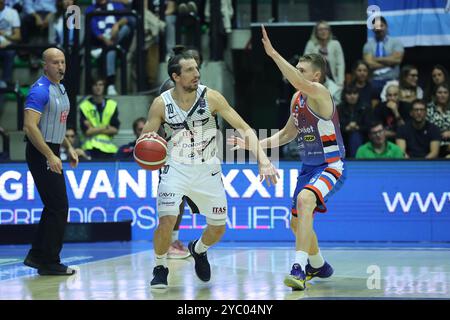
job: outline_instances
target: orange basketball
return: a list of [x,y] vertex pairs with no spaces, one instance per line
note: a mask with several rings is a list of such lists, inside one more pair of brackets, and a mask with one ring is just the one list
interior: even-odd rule
[[138,165],[144,169],[149,170],[157,170],[161,168],[165,163],[167,159],[167,142],[163,138],[158,136],[158,138],[149,137],[139,140],[135,146],[133,154],[134,158]]

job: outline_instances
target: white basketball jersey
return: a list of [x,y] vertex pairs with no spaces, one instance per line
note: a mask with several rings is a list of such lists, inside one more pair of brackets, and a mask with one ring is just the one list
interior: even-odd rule
[[172,97],[170,89],[161,94],[165,104],[165,121],[164,126],[166,133],[166,139],[168,143],[168,149],[169,161],[189,164],[209,162],[216,160],[217,150],[216,137],[218,126],[217,117],[211,114],[206,96],[200,97],[205,89],[206,91],[206,86],[198,85],[196,100],[189,110],[185,111],[178,106]]

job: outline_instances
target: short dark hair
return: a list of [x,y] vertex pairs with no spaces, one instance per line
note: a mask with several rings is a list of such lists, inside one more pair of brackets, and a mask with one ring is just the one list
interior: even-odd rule
[[185,50],[185,46],[181,46],[173,48],[174,54],[169,60],[168,63],[168,74],[171,80],[174,81],[172,74],[175,73],[178,75],[182,74],[181,73],[181,69],[180,60],[184,59],[186,60],[190,59],[194,59],[195,60],[194,56],[189,51]]
[[73,130],[76,135],[76,129],[73,125],[69,125],[69,123],[66,127],[66,131],[69,130]]
[[381,125],[384,129],[384,126],[382,122],[378,120],[374,120],[370,121],[370,122],[368,126],[368,131],[370,135],[370,132],[373,128],[378,126]]
[[103,77],[99,76],[101,77],[98,77],[94,78],[92,82],[92,86],[93,86],[97,84],[97,82],[102,81],[105,85],[107,84],[107,80]]
[[375,16],[373,20],[372,21],[372,25],[374,25],[377,20],[378,19],[382,21],[380,22],[382,22],[387,26],[388,26],[387,19],[386,21],[385,17],[381,16]]
[[436,94],[439,88],[441,88],[441,87],[445,89],[450,92],[450,88],[448,84],[449,83],[444,82],[440,84],[435,86],[434,90],[433,91],[433,96],[436,96]]
[[136,130],[139,122],[144,122],[145,124],[147,120],[143,117],[140,117],[134,120],[132,125],[133,129],[133,132],[136,133]]
[[425,106],[426,109],[427,107],[427,103],[422,99],[416,99],[412,101],[411,106],[411,111],[413,107],[416,104],[421,104]]
[[299,62],[308,62],[312,65],[314,69],[318,70],[321,72],[321,76],[319,81],[323,84],[325,81],[326,76],[327,72],[327,64],[325,59],[322,55],[315,53],[310,53],[312,54],[307,54],[300,57]]
[[352,69],[351,69],[353,74],[355,73],[357,68],[361,65],[367,66],[366,67],[368,70],[370,76],[370,68],[369,66],[364,60],[360,59],[358,60],[352,65]]

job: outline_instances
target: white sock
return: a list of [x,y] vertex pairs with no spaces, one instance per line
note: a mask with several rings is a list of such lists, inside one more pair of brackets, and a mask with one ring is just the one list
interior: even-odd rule
[[178,240],[179,236],[179,230],[174,231],[176,230],[172,231],[172,243],[177,240]]
[[155,265],[158,266],[162,265],[163,266],[167,268],[167,253],[163,255],[159,255],[155,254]]
[[321,253],[320,248],[318,252],[316,255],[310,255],[309,258],[310,265],[314,268],[319,268],[323,266],[325,262]]
[[301,265],[303,271],[305,271],[305,268],[307,264],[308,257],[308,253],[304,251],[296,251],[295,259],[295,263],[297,263]]
[[197,242],[194,249],[195,252],[200,254],[201,253],[206,252],[209,247],[209,246],[206,245],[202,242],[201,237]]

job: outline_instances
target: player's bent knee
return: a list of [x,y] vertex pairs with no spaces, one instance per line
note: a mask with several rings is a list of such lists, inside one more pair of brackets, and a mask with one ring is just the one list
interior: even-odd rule
[[[297,197],[297,208],[305,208],[312,209],[316,207],[316,197],[314,193],[312,191],[308,190],[302,190]],[[299,214],[300,212],[300,210],[299,209]],[[305,211],[303,210],[301,210],[301,211]]]

